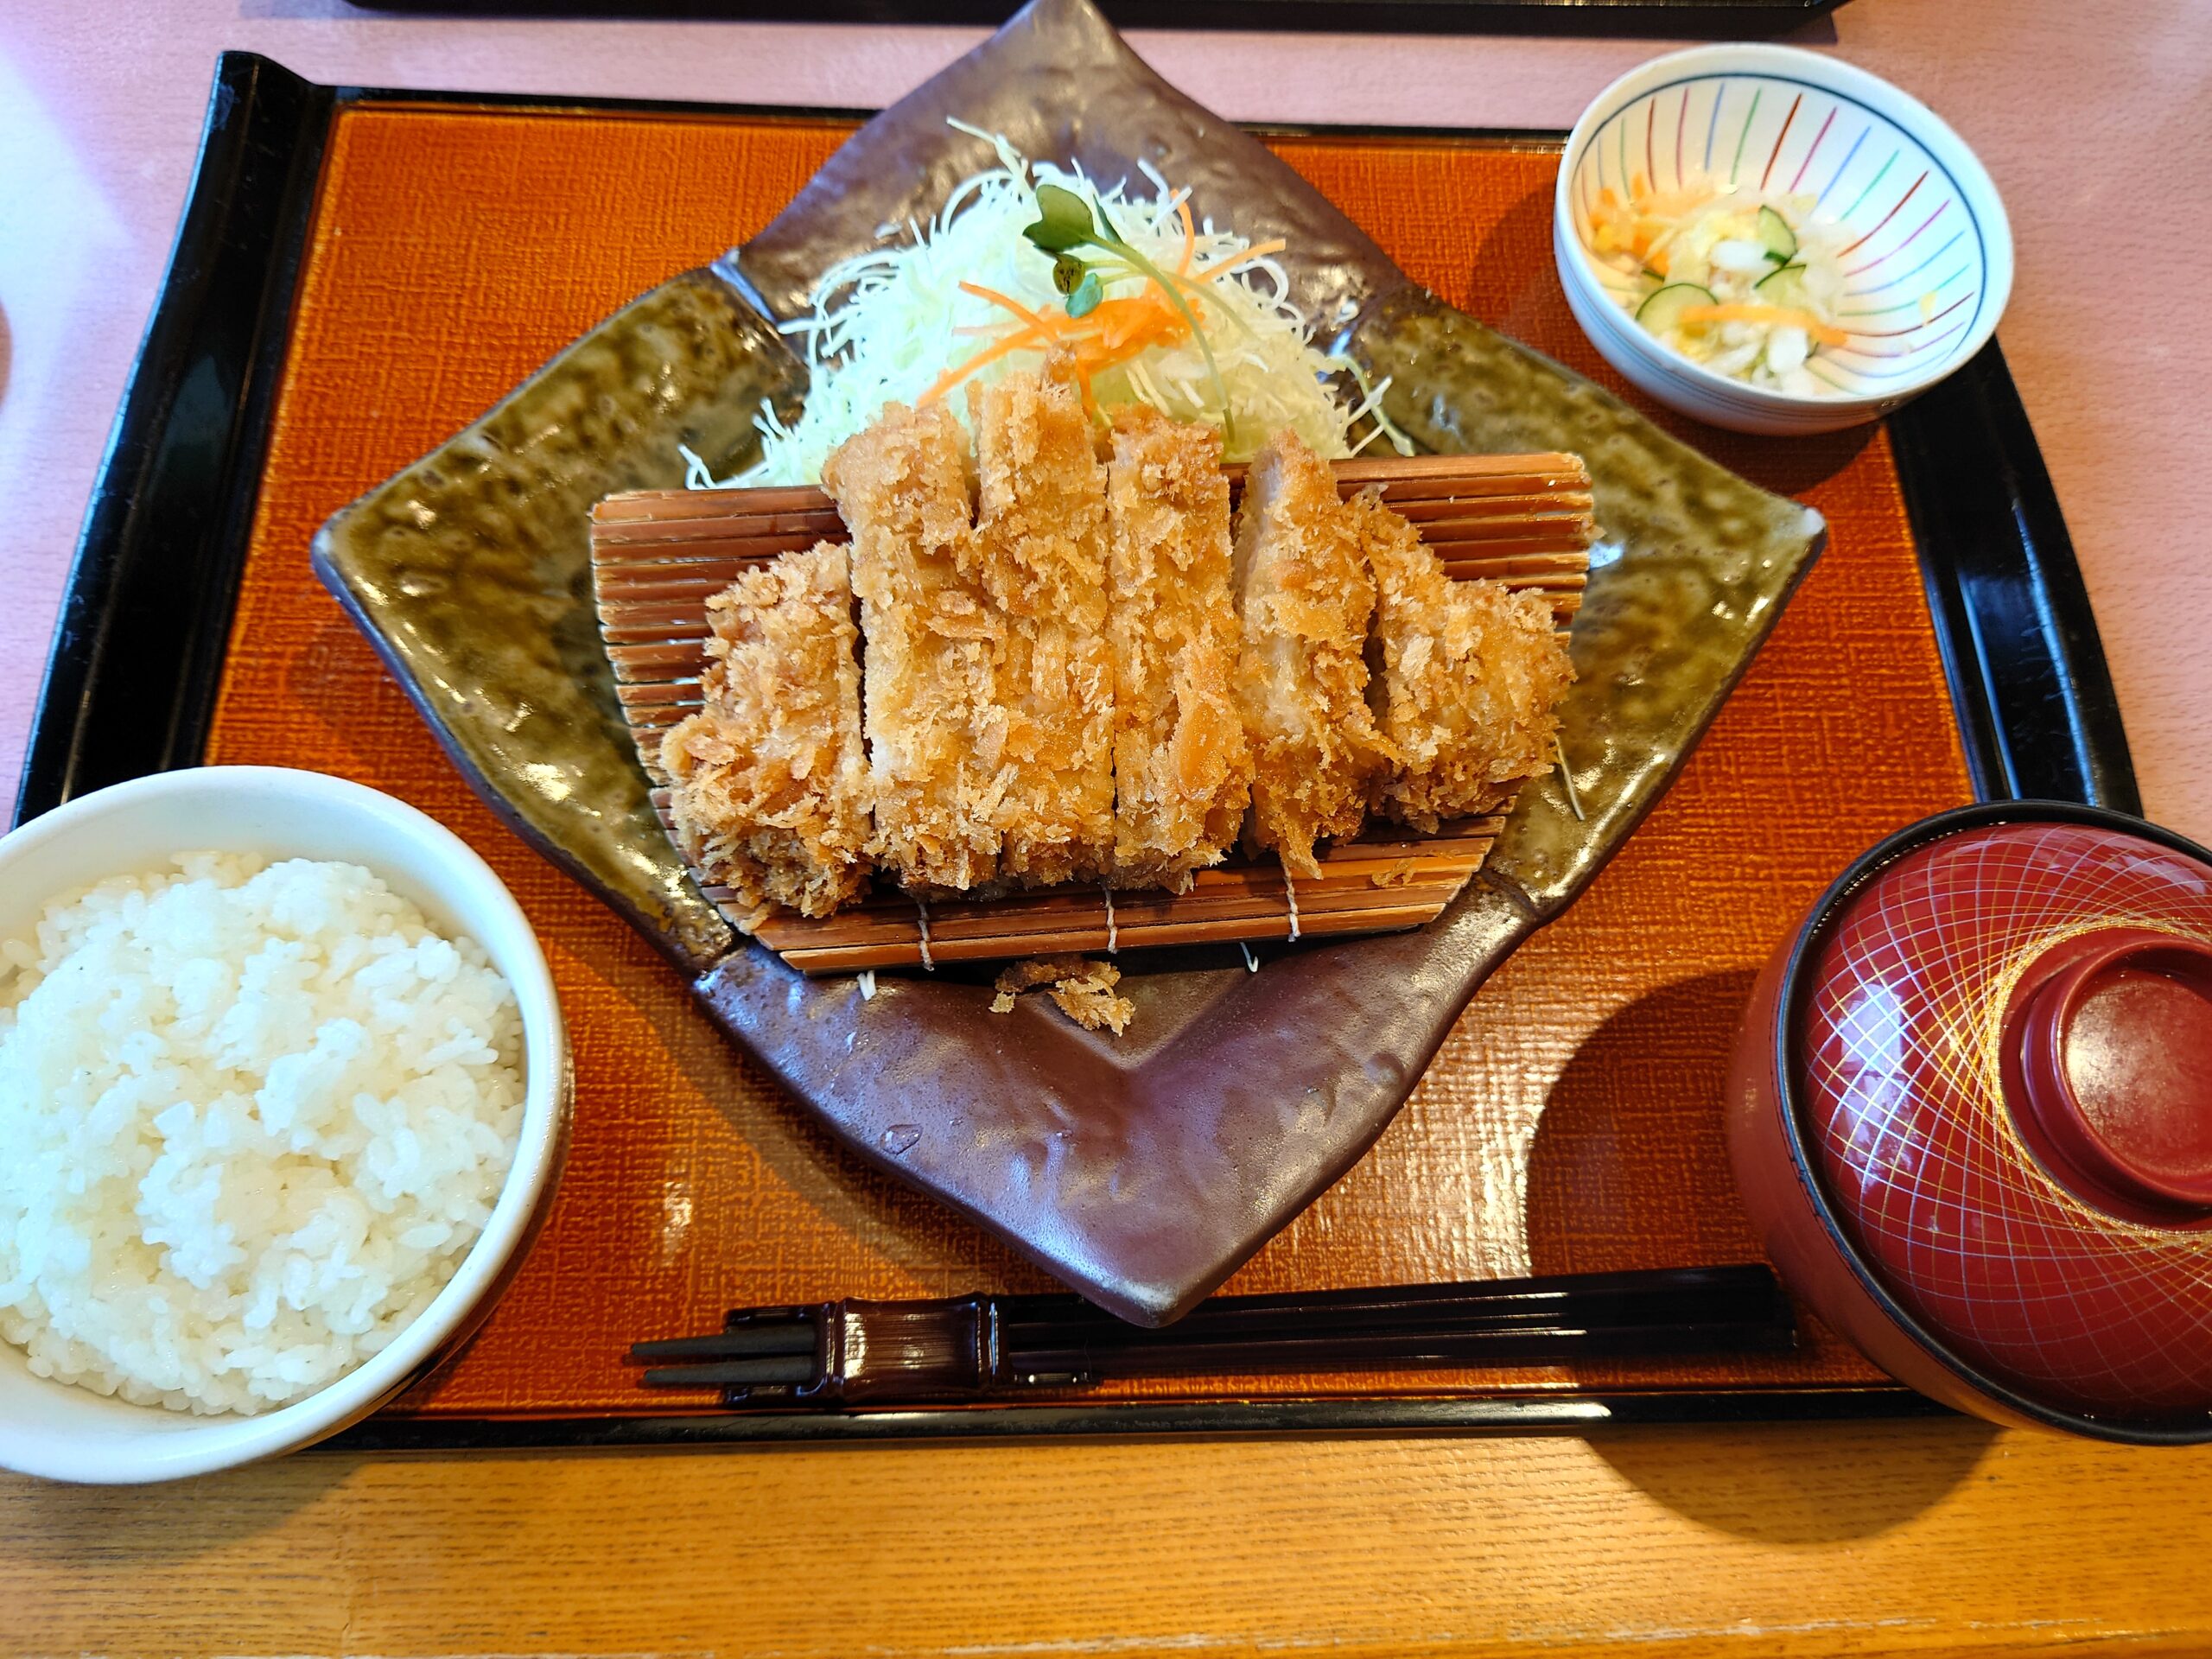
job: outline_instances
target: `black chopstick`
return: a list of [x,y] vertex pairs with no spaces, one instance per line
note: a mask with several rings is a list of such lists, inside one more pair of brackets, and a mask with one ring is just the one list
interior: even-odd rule
[[648,1385],[721,1389],[728,1404],[890,1404],[1078,1384],[1113,1376],[1402,1368],[1427,1370],[1786,1350],[1796,1339],[1790,1308],[1770,1268],[1751,1265],[1212,1298],[1177,1324],[1159,1330],[1130,1325],[1071,1294],[975,1296],[927,1301],[845,1301],[733,1311],[721,1333],[639,1343],[631,1351]]
[[1788,1309],[1769,1268],[1751,1266],[1365,1288],[1211,1299],[1175,1325],[1156,1330],[1133,1326],[1077,1299],[1061,1295],[995,1298],[1004,1345],[1017,1351],[1033,1344],[1058,1344],[1080,1338],[1105,1351],[1122,1347],[1147,1351],[1188,1344],[1310,1338],[1320,1320],[1332,1336],[1371,1330],[1400,1332],[1665,1325],[1766,1325]]
[[629,1355],[635,1360],[697,1360],[731,1359],[758,1356],[810,1354],[816,1345],[812,1327],[803,1324],[743,1326],[713,1335],[640,1342],[632,1345]]
[[693,1387],[744,1388],[804,1384],[815,1376],[817,1369],[810,1353],[760,1357],[645,1370],[644,1381],[652,1385]]

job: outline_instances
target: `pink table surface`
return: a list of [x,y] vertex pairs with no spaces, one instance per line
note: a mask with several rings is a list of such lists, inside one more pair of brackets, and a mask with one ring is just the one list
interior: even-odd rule
[[[2018,283],[1999,334],[2056,483],[2102,628],[2149,815],[2201,840],[2212,840],[2212,517],[2202,509],[2212,454],[2212,322],[2200,251],[2212,211],[2212,7],[2196,0],[1853,0],[1799,42],[1839,54],[1904,86],[1942,112],[1980,153],[2004,193],[2018,245]],[[0,499],[12,505],[0,542],[0,781],[15,779],[71,551],[125,378],[164,270],[219,49],[252,48],[321,82],[871,108],[895,99],[982,37],[972,29],[398,20],[327,0],[4,1],[0,14]],[[1132,41],[1171,81],[1233,119],[1565,128],[1611,78],[1669,47],[1668,41],[1137,33]]]

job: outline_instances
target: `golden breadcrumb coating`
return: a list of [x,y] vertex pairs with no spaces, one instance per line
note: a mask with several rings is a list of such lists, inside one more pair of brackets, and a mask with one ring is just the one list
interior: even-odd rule
[[1109,963],[1091,963],[1084,976],[1063,979],[1052,985],[1048,993],[1056,1004],[1077,1025],[1088,1030],[1110,1029],[1118,1038],[1135,1016],[1135,1003],[1114,989],[1121,976],[1119,970]]
[[866,647],[865,710],[875,826],[871,851],[911,892],[961,892],[988,883],[996,874],[1001,836],[986,798],[998,771],[993,749],[1001,729],[996,669],[1007,632],[1004,615],[976,579],[969,465],[963,434],[951,412],[940,404],[913,411],[894,403],[877,423],[840,446],[824,463],[823,482],[852,534],[852,585],[860,598]]
[[1040,985],[1048,987],[1052,1000],[1079,1026],[1090,1030],[1110,1028],[1118,1037],[1135,1016],[1134,1003],[1114,990],[1122,975],[1114,965],[1070,955],[1042,959],[1026,959],[1011,964],[998,974],[991,1011],[1001,1014],[1011,1011],[1020,994]]
[[1114,666],[1107,636],[1107,516],[1105,470],[1093,452],[1090,426],[1072,355],[1060,350],[1035,373],[1018,373],[969,392],[980,489],[974,544],[976,579],[1007,620],[998,675],[1001,722],[992,729],[981,760],[998,771],[983,810],[1000,835],[999,874],[1027,887],[1096,879],[1103,872],[1114,845]]
[[861,741],[859,672],[846,549],[824,543],[746,573],[706,603],[710,628],[702,707],[664,736],[661,762],[671,779],[671,809],[680,843],[695,869],[734,890],[752,928],[776,905],[813,917],[826,916],[865,890],[871,868],[865,851],[870,835],[868,765]]
[[1363,560],[1354,510],[1340,499],[1330,467],[1287,430],[1273,438],[1252,461],[1237,517],[1234,577],[1242,634],[1237,688],[1254,760],[1253,807],[1245,837],[1255,849],[1273,848],[1293,874],[1319,878],[1314,842],[1358,832],[1370,789],[1395,758],[1369,710],[1364,650],[1376,592]]
[[1115,410],[1109,469],[1110,636],[1115,669],[1114,779],[1116,792],[1112,885],[1188,890],[1193,871],[1218,862],[1236,838],[1250,797],[1252,763],[1236,696],[1236,674],[1240,633],[1230,589],[1231,549],[1229,489],[1220,465],[1221,435],[1210,426],[1174,423],[1147,406],[1134,405]]
[[1373,636],[1381,653],[1375,692],[1384,735],[1399,753],[1399,762],[1378,784],[1373,804],[1377,812],[1427,832],[1446,821],[1491,811],[1510,800],[1522,782],[1554,765],[1555,706],[1574,676],[1567,647],[1555,633],[1551,608],[1540,594],[1512,592],[1492,581],[1452,581],[1411,524],[1370,496],[1354,502],[1361,542],[1379,590]]

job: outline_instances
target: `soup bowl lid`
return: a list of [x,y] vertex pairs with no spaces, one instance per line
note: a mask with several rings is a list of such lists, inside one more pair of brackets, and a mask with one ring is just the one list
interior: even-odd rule
[[2013,803],[1940,816],[1875,848],[1817,906],[1793,961],[1780,1050],[1800,1163],[1863,1278],[1916,1339],[1971,1384],[2032,1417],[2131,1439],[2202,1438],[2212,1433],[2212,855],[2180,837],[2111,812],[2049,804]]

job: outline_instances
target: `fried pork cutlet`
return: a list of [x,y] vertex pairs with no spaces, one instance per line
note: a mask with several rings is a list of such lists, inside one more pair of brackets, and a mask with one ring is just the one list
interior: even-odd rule
[[852,535],[852,587],[860,598],[866,647],[865,709],[875,832],[870,850],[908,889],[924,893],[966,891],[995,879],[1001,835],[992,819],[1001,728],[997,664],[1007,634],[1005,616],[976,578],[969,479],[964,437],[952,413],[940,404],[913,411],[894,403],[877,423],[840,446],[826,461],[822,479]]
[[1230,594],[1231,546],[1228,484],[1220,468],[1221,436],[1212,427],[1175,423],[1139,404],[1116,410],[1109,469],[1110,636],[1114,661],[1115,846],[1109,880],[1115,886],[1188,889],[1193,871],[1217,863],[1235,840],[1250,797],[1252,763],[1236,692],[1239,628]]
[[1105,871],[1114,847],[1114,663],[1107,636],[1107,474],[1093,452],[1090,423],[1072,356],[1060,351],[1036,373],[1017,373],[969,394],[981,493],[974,541],[976,581],[1007,620],[997,679],[1001,721],[981,759],[998,773],[982,811],[1000,834],[999,874],[1026,887],[1096,879]]
[[1118,1037],[1135,1016],[1135,1004],[1115,990],[1122,975],[1112,963],[1090,961],[1076,955],[1043,959],[1027,959],[1010,965],[998,975],[990,1011],[1000,1014],[1012,1012],[1020,994],[1041,985],[1049,988],[1048,995],[1076,1024],[1091,1031],[1109,1028]]
[[775,905],[820,918],[861,894],[868,882],[868,769],[861,740],[860,683],[845,549],[825,543],[745,573],[706,604],[711,631],[702,686],[704,706],[664,735],[661,760],[672,781],[671,808],[680,843],[695,868],[734,891],[752,927]]
[[1550,607],[1538,594],[1512,592],[1494,582],[1452,580],[1411,524],[1376,500],[1363,497],[1354,504],[1362,545],[1379,589],[1373,634],[1381,662],[1372,695],[1380,709],[1382,729],[1400,760],[1378,783],[1373,803],[1377,812],[1425,831],[1437,830],[1441,822],[1492,811],[1510,800],[1522,782],[1554,765],[1554,707],[1574,675],[1566,646],[1556,636]]
[[1351,836],[1362,827],[1368,794],[1395,757],[1375,724],[1366,697],[1368,674],[1363,654],[1376,592],[1361,551],[1357,520],[1338,493],[1332,471],[1287,430],[1277,435],[1252,461],[1237,518],[1234,579],[1242,632],[1237,688],[1254,760],[1253,806],[1245,836],[1255,848],[1274,849],[1292,874],[1319,878],[1313,844],[1321,838]]

